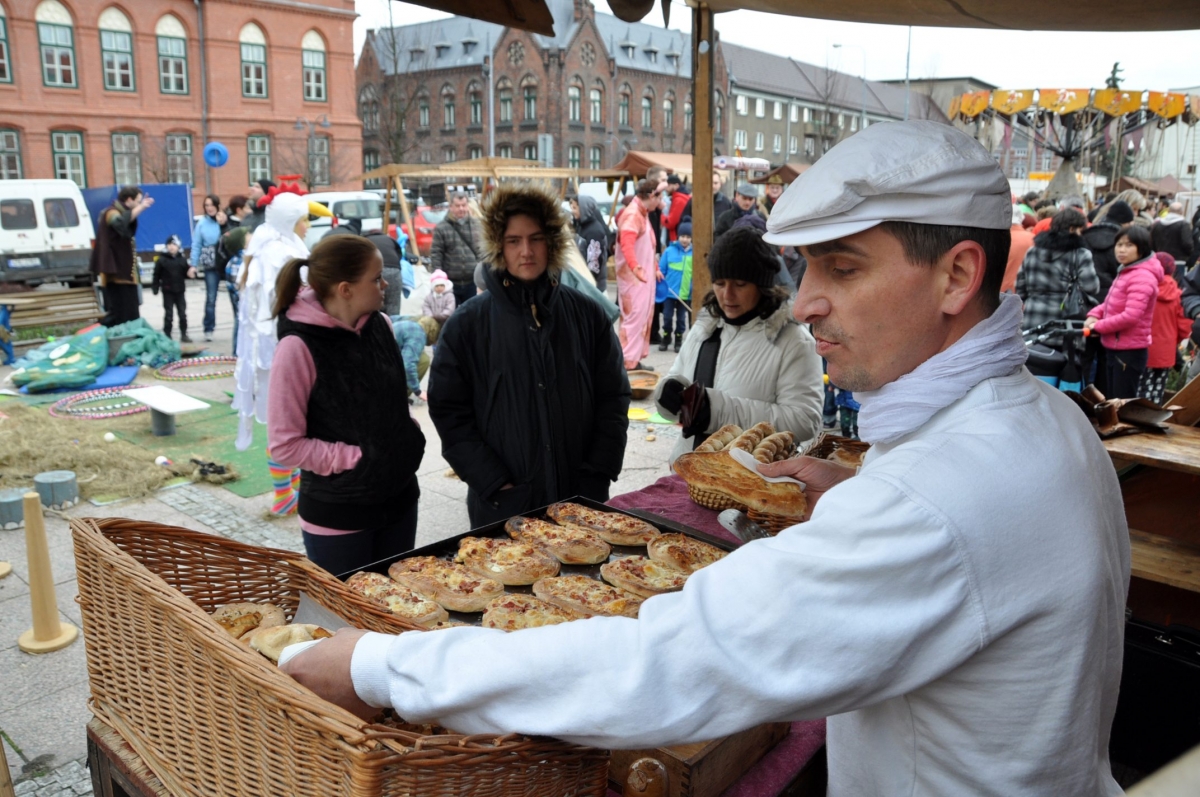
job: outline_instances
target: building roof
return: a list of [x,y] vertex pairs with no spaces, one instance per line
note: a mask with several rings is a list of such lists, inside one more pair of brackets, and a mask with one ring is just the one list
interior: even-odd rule
[[[859,110],[864,104],[862,82],[860,77],[722,41],[722,48],[732,81],[739,87],[787,97],[822,106],[827,105],[847,110]],[[867,81],[865,103],[867,114],[897,119],[904,118],[905,88],[877,81]],[[910,92],[910,118],[946,121],[944,113],[925,94]]]
[[[383,74],[391,74],[476,66],[481,67],[484,58],[506,29],[497,24],[457,16],[445,19],[378,29],[369,39]],[[691,76],[690,35],[644,23],[626,23],[611,15],[596,12],[595,20],[603,45],[619,67],[667,75]],[[538,45],[548,48],[566,48],[577,33],[581,23],[574,21],[574,0],[548,0],[554,19],[555,36],[532,35]],[[464,39],[478,41],[468,54],[463,47]],[[439,54],[434,43],[451,45]],[[633,54],[629,55],[623,43],[633,44]],[[393,48],[398,66],[393,64]]]

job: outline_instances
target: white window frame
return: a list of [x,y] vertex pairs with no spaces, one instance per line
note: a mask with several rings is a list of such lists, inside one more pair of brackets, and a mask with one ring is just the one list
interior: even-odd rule
[[596,145],[591,147],[590,151],[589,164],[590,168],[596,170],[603,168],[603,147]]
[[603,90],[599,88],[592,88],[589,93],[589,115],[590,123],[595,124],[603,124]]
[[18,130],[9,128],[0,129],[0,180],[7,179],[22,179],[23,175],[20,142],[20,135]]
[[568,86],[568,121],[578,123],[582,121],[582,115],[581,111],[582,105],[582,88],[578,86]]
[[496,145],[496,157],[512,159],[512,145],[507,144]]
[[782,120],[783,116],[783,103],[774,100],[773,115],[774,120]]
[[272,146],[270,136],[262,134],[247,135],[248,170],[249,182],[254,182],[261,179],[273,179],[272,156]]
[[797,136],[790,136],[789,141],[789,154],[797,154],[798,152],[799,145]]
[[179,37],[157,36],[156,41],[158,61],[160,94],[188,94],[187,41]]
[[536,144],[525,144],[523,147],[523,157],[527,160],[538,160],[538,148]]
[[798,123],[800,116],[800,106],[793,104],[789,104],[789,118],[792,123]]
[[738,94],[735,100],[735,107],[737,115],[746,116],[749,112],[749,99],[746,95]]
[[326,53],[320,50],[304,49],[302,53],[303,79],[303,97],[305,101],[314,102],[328,102],[326,59]]
[[82,188],[87,187],[86,166],[83,138],[83,133],[78,131],[59,131],[51,130],[52,155],[54,162],[55,179],[69,179],[75,182]]
[[748,148],[748,134],[746,130],[742,129],[734,129],[734,147],[737,149],[744,150]]
[[777,133],[773,135],[773,153],[778,154],[782,152],[782,135]]
[[[363,168],[364,172],[372,171],[380,166],[380,153],[376,150],[365,149],[363,152]],[[378,188],[382,186],[382,181],[379,177],[364,179],[364,188]]]
[[100,29],[103,86],[106,91],[127,92],[136,92],[134,69],[133,40],[131,32],[116,30]]
[[764,151],[765,137],[763,132],[756,132],[755,137],[755,151],[759,152]]
[[126,131],[111,133],[110,138],[112,150],[114,183],[118,185],[136,185],[142,183],[142,167],[140,143],[140,137],[137,133]]
[[641,119],[642,129],[647,130],[652,129],[653,125],[653,111],[654,101],[651,96],[643,95],[641,105]]
[[582,162],[582,146],[578,145],[571,145],[568,150],[568,168],[575,169],[581,168]]
[[13,77],[8,44],[7,29],[7,21],[1,9],[0,11],[0,83],[13,83]]
[[167,162],[167,182],[194,185],[193,141],[191,134],[181,133],[167,133],[164,138]]
[[268,88],[267,55],[266,45],[244,42],[240,42],[242,86],[242,96],[246,98],[263,99],[269,96]]
[[[43,84],[48,87],[63,88],[78,88],[77,62],[75,53],[73,25],[37,22]],[[64,78],[64,73],[69,76]]]

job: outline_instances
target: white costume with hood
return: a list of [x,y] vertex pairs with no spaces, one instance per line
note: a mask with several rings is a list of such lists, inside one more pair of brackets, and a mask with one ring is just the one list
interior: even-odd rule
[[244,451],[252,444],[253,422],[267,423],[267,400],[270,369],[277,340],[272,308],[274,304],[276,279],[283,266],[293,258],[307,258],[310,251],[294,230],[296,223],[309,212],[309,200],[299,195],[285,192],[277,194],[266,209],[265,222],[256,229],[243,257],[251,258],[239,305],[238,349],[239,355],[235,373],[236,383],[232,407],[240,412],[240,420],[236,448]]
[[[438,721],[460,733],[539,733],[602,747],[637,748],[712,739],[766,722],[828,717],[829,794],[833,797],[959,795],[1118,795],[1106,752],[1121,673],[1125,601],[1130,567],[1128,533],[1114,467],[1089,422],[1073,403],[1025,370],[1018,298],[1006,295],[997,310],[948,348],[884,387],[859,394],[861,436],[873,445],[860,472],[825,493],[809,521],[748,544],[690,577],[682,591],[647,599],[637,619],[600,617],[512,633],[480,628],[361,637],[352,655],[351,675],[357,695],[374,706],[391,705],[410,722]],[[775,231],[796,221],[783,200],[804,189],[806,176],[841,169],[848,187],[864,159],[861,149],[889,153],[901,175],[879,163],[857,184],[861,199],[876,190],[901,193],[926,170],[952,170],[965,158],[992,161],[985,182],[957,192],[992,192],[996,201],[958,204],[945,223],[989,213],[981,228],[1008,229],[1008,183],[982,147],[952,128],[919,122],[877,124],[842,143],[795,182],[771,216]],[[841,229],[860,224],[874,211],[843,195],[829,212]],[[789,232],[821,234],[803,221]],[[950,148],[930,155],[940,137]]]

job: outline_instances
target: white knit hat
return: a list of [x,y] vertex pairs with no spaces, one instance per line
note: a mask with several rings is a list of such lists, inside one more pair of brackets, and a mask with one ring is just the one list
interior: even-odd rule
[[769,218],[764,240],[776,246],[800,246],[829,241],[858,233],[888,221],[1007,230],[1012,224],[1011,188],[996,159],[972,138],[949,125],[928,121],[876,123],[839,143],[795,180],[776,203]]

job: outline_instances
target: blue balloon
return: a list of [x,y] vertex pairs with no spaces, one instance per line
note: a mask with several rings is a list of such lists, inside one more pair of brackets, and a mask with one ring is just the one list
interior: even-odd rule
[[203,152],[204,161],[211,167],[218,168],[224,166],[228,160],[229,154],[227,147],[219,142],[210,142],[204,147]]

